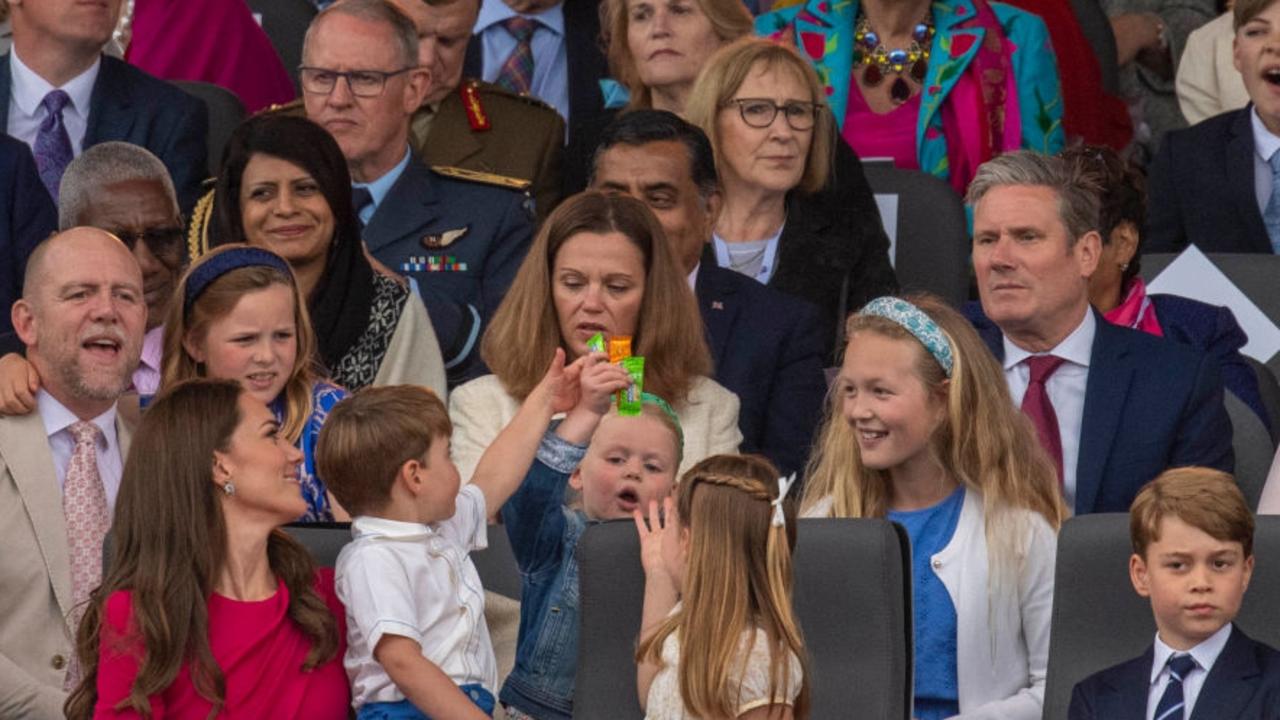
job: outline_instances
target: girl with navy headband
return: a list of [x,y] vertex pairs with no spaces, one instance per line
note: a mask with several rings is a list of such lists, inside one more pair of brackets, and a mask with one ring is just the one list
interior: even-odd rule
[[1011,402],[1002,370],[968,322],[939,299],[922,295],[908,299],[884,297],[872,301],[847,322],[847,343],[818,444],[809,463],[801,514],[811,517],[884,517],[904,525],[911,539],[915,648],[915,717],[921,720],[950,717],[1034,720],[1041,717],[1046,674],[1057,530],[1065,514],[1052,463],[1038,442],[1031,424]]
[[280,435],[303,451],[304,461],[299,471],[300,488],[309,509],[300,521],[319,522],[350,519],[334,501],[315,471],[315,445],[327,413],[348,393],[317,376],[315,340],[308,314],[289,265],[279,256],[260,248],[241,245],[228,245],[214,249],[194,262],[180,281],[165,324],[161,392],[191,377],[212,377],[236,380],[253,396],[270,406],[280,424]]

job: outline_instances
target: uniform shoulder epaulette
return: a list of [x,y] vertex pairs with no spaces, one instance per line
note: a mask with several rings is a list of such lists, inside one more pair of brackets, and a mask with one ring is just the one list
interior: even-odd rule
[[432,170],[438,174],[454,179],[495,186],[518,191],[527,191],[531,186],[531,181],[524,179],[450,166],[432,166]]
[[526,105],[553,112],[557,112],[554,107],[540,98],[532,95],[513,92],[496,84],[473,78],[467,78],[461,83],[462,87],[473,87],[477,92],[496,95],[518,101]]
[[304,101],[301,97],[286,103],[275,103],[254,113],[253,117],[278,114],[285,115],[305,115]]

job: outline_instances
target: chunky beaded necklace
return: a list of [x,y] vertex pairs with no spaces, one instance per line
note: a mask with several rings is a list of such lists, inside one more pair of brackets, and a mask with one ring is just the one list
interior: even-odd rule
[[898,75],[890,87],[890,97],[895,103],[902,104],[910,98],[911,90],[903,76],[905,70],[916,84],[921,84],[924,79],[930,54],[931,41],[935,31],[931,10],[923,20],[915,25],[912,34],[912,43],[909,48],[888,49],[882,43],[879,34],[872,29],[865,14],[860,11],[855,30],[855,40],[853,60],[855,66],[865,66],[863,80],[868,87],[877,87],[890,71]]

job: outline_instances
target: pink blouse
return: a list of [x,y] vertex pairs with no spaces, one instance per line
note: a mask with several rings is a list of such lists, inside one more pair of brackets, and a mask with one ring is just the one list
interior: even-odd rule
[[[281,718],[303,720],[346,720],[350,703],[350,692],[342,662],[346,645],[345,613],[334,592],[332,569],[319,570],[316,587],[338,621],[339,648],[333,659],[310,671],[301,670],[311,642],[287,616],[289,593],[282,580],[275,595],[261,601],[241,602],[215,594],[208,599],[209,648],[226,681],[225,705],[217,717],[229,719]],[[129,707],[116,711],[115,706],[127,698],[138,671],[143,649],[133,636],[136,627],[132,612],[131,591],[116,591],[106,601],[101,637],[97,683],[98,696],[94,714],[97,719],[136,718],[141,716]],[[212,706],[192,685],[189,665],[184,665],[169,688],[149,698],[154,718],[206,718]]]
[[[876,113],[871,109],[862,93],[856,75],[850,77],[850,89],[846,117],[842,127],[842,136],[863,160],[871,158],[892,158],[896,169],[920,169],[915,136],[922,95],[917,94],[903,104],[884,114]],[[892,82],[892,78],[886,77],[883,82]]]

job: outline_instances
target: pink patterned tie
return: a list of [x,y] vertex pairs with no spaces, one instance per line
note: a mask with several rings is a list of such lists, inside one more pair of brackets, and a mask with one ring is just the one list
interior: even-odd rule
[[[67,530],[71,572],[73,608],[69,621],[74,637],[91,593],[101,582],[103,565],[103,541],[110,525],[105,489],[98,471],[96,459],[97,443],[102,436],[100,428],[91,422],[79,421],[69,427],[75,443],[66,474],[63,490],[63,509]],[[67,689],[73,688],[79,679],[80,671],[73,653],[73,661],[69,666],[66,684]]]

